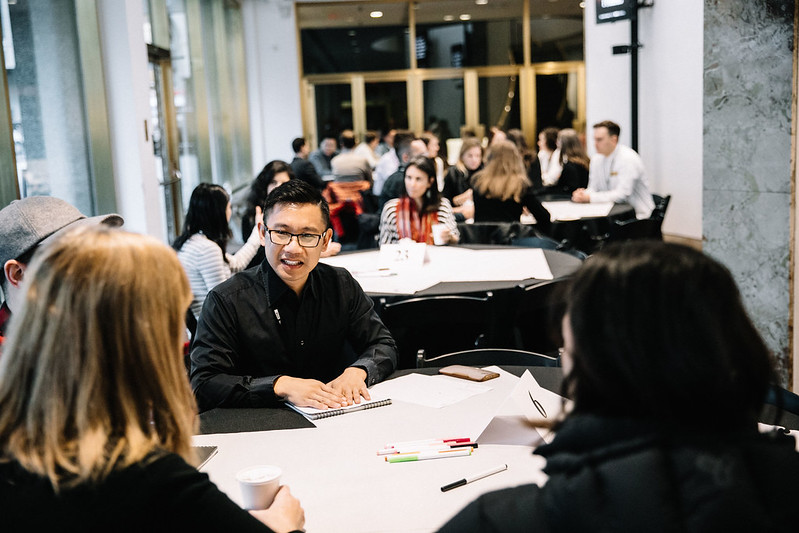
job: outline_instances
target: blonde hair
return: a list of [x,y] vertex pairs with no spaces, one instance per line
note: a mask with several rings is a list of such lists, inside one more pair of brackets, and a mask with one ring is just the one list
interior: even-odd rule
[[525,191],[530,187],[531,183],[526,174],[523,160],[515,144],[506,140],[497,143],[489,148],[485,167],[473,177],[473,188],[484,196],[504,201],[512,198],[515,202],[520,202]]
[[21,308],[13,317],[0,363],[0,459],[17,461],[27,470],[48,478],[55,489],[103,479],[111,472],[141,461],[154,452],[172,452],[192,461],[191,437],[195,428],[196,405],[182,363],[182,350],[185,312],[192,295],[185,275],[174,251],[153,238],[103,227],[91,227],[72,231],[38,252],[25,275],[27,288]]

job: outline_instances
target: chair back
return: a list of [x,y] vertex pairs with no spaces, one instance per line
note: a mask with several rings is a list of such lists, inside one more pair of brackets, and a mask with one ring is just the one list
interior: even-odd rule
[[537,248],[552,250],[557,250],[560,244],[556,241],[548,237],[524,237],[522,238],[516,238],[512,239],[511,244],[515,246]]
[[511,244],[514,239],[528,237],[539,237],[533,225],[529,225],[518,222],[483,222],[485,223],[462,224],[458,224],[458,229],[461,235],[460,240],[460,244],[483,244],[506,245]]
[[653,219],[638,219],[622,222],[615,222],[611,227],[605,242],[619,242],[642,239],[649,239],[662,240],[662,233],[661,231],[662,219]]
[[381,318],[391,333],[398,346],[398,369],[416,368],[416,354],[420,348],[433,356],[487,345],[493,335],[493,294],[488,292],[485,297],[461,296],[454,295],[422,297],[388,303],[381,301]]
[[560,366],[560,358],[522,350],[506,349],[474,349],[440,355],[428,359],[424,350],[420,350],[417,354],[417,368],[432,367],[442,367],[456,364],[480,367],[494,365],[527,366],[540,366],[555,367]]
[[511,245],[515,246],[537,248],[548,250],[554,250],[566,253],[575,257],[581,260],[585,260],[587,256],[584,252],[570,247],[568,241],[565,240],[560,243],[549,237],[524,237],[522,238],[516,238],[512,240]]
[[562,301],[556,299],[563,284],[569,280],[562,278],[524,287],[517,286],[518,302],[513,323],[513,333],[516,347],[523,350],[554,355],[558,353],[560,334],[560,328],[558,307],[563,305]]
[[665,217],[666,212],[671,199],[671,195],[662,196],[655,194],[652,195],[655,207],[650,216],[650,218],[660,220],[662,221]]

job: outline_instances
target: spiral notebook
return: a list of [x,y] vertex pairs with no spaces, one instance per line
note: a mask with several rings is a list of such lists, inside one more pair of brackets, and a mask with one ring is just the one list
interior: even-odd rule
[[287,401],[285,405],[298,412],[310,420],[316,420],[340,415],[389,405],[392,403],[391,399],[379,399],[365,400],[362,398],[360,403],[341,408],[333,409],[318,409],[310,407],[299,407]]

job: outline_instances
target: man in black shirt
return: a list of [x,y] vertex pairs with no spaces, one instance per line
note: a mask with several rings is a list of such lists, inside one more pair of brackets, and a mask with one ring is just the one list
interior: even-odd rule
[[259,226],[266,256],[260,266],[237,274],[210,291],[201,312],[191,354],[191,382],[201,411],[221,406],[253,407],[270,405],[279,400],[288,400],[297,405],[324,408],[342,407],[370,396],[366,388],[384,379],[395,369],[397,354],[395,342],[373,309],[372,302],[346,270],[318,263],[321,252],[332,237],[328,207],[318,190],[299,180],[292,180],[271,192],[264,205],[264,223]]
[[320,190],[325,190],[326,184],[317,172],[313,164],[307,159],[310,152],[309,148],[304,138],[295,138],[292,142],[292,148],[296,155],[290,163],[290,165],[296,178],[300,179],[312,185]]

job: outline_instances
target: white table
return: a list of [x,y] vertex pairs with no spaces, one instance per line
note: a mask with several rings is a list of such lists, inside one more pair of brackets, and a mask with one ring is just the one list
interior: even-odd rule
[[[217,486],[236,502],[241,502],[235,473],[245,467],[258,464],[276,464],[284,470],[282,480],[300,500],[305,510],[307,531],[342,532],[405,532],[434,531],[476,497],[488,491],[529,483],[543,483],[547,477],[541,472],[544,460],[531,454],[533,447],[481,444],[471,456],[406,463],[388,464],[375,453],[387,443],[437,437],[476,437],[494,413],[507,412],[506,398],[519,378],[503,372],[500,378],[485,383],[493,389],[455,404],[436,409],[396,400],[392,405],[317,421],[317,428],[243,433],[202,435],[194,437],[195,445],[218,445],[218,453],[203,468]],[[443,485],[502,464],[508,464],[508,470],[445,493],[439,489]]]

